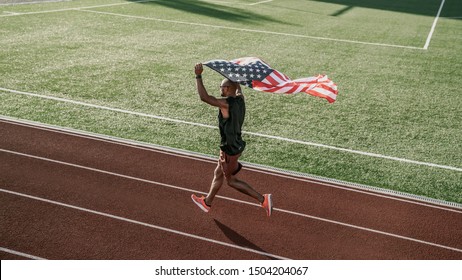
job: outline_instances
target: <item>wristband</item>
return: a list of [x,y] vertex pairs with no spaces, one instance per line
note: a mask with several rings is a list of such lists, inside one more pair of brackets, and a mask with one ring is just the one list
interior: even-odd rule
[[202,78],[201,74],[197,74],[199,75],[196,75],[196,79],[202,79]]

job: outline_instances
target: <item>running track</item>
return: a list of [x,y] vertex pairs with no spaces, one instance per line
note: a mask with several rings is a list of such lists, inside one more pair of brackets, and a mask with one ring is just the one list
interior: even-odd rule
[[214,159],[67,131],[63,131],[0,118],[0,259],[27,259],[31,258],[60,259],[347,259],[462,259],[462,209],[344,186],[253,167],[244,168],[240,176],[262,193],[273,193],[275,208],[271,218],[252,200],[228,187],[223,187],[210,212],[206,214],[193,204],[190,198],[191,193],[207,193],[216,163]]

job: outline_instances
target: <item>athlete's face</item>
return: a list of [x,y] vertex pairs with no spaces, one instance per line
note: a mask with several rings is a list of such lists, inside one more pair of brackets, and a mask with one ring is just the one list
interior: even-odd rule
[[225,79],[226,80],[223,80],[220,86],[220,92],[222,97],[226,97],[231,95],[233,89],[235,90],[234,86],[229,80]]

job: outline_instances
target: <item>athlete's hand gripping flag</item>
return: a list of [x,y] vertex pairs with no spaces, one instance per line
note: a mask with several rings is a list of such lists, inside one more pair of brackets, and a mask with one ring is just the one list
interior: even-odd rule
[[254,57],[237,58],[231,61],[221,60],[213,60],[202,63],[207,66],[233,81],[249,87],[259,91],[290,94],[295,93],[304,92],[311,95],[327,99],[331,103],[335,102],[338,92],[337,85],[330,80],[327,76],[323,75],[292,80],[282,73],[272,68],[267,64],[258,58]]

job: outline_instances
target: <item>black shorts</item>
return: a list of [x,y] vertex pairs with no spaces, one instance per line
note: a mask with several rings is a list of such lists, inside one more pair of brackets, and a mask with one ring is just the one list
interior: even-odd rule
[[241,154],[233,155],[229,155],[222,151],[220,151],[220,154],[219,163],[223,171],[224,175],[228,178],[237,174],[242,168],[242,164],[238,162],[238,160]]

